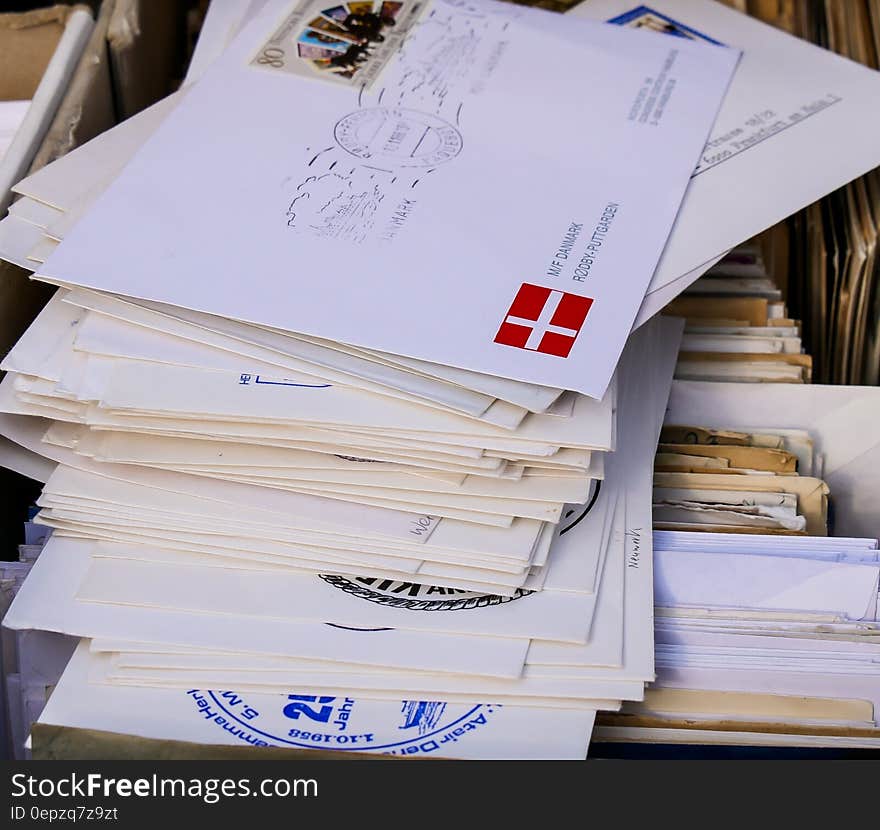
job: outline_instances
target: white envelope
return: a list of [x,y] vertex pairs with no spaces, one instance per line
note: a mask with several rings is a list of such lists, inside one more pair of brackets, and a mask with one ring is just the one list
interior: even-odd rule
[[[113,320],[131,322],[154,333],[148,344],[154,354],[166,354],[166,362],[182,362],[172,339],[158,339],[156,333],[163,333],[180,338],[190,338],[200,343],[277,364],[290,366],[298,363],[311,366],[313,373],[333,381],[341,374],[363,379],[368,386],[375,384],[388,389],[398,389],[408,395],[475,415],[482,414],[493,401],[492,397],[435,379],[428,379],[408,371],[401,371],[377,361],[360,358],[320,345],[203,315],[185,319],[149,308],[96,293],[79,290],[65,294],[63,301],[101,312],[105,322],[94,321],[93,326],[101,325],[105,331]],[[144,338],[142,333],[136,342],[139,355],[143,354]],[[132,335],[129,330],[125,344],[130,343]]]
[[[604,392],[738,58],[737,50],[560,18],[539,10],[480,3],[476,30],[472,11],[441,5],[408,33],[406,54],[392,59],[374,88],[363,92],[248,66],[249,61],[274,30],[288,0],[273,0],[212,66],[40,270],[47,280],[88,286],[559,388],[571,388],[599,398]],[[369,225],[349,226],[332,244],[307,228],[323,227],[322,200],[335,198],[331,185],[352,161],[352,193],[364,174],[383,199]],[[443,74],[444,102],[438,112],[427,82],[412,86],[409,61],[429,60],[442,45],[434,35],[442,18],[450,37],[469,31],[474,51],[456,74]],[[291,301],[293,283],[268,275],[293,255],[298,262],[292,278],[309,286]],[[419,285],[430,286],[430,313],[414,313],[413,264],[418,263]],[[520,334],[537,337],[562,321],[570,326],[557,342],[519,343]],[[520,165],[523,155],[548,144],[544,125],[553,123],[552,148],[537,165]],[[250,274],[247,292],[237,279],[215,279],[207,292],[195,273]],[[238,123],[259,125],[259,153],[248,130],[225,130],[231,105]],[[590,113],[566,105],[583,94],[583,77],[593,78]],[[386,128],[398,138],[371,151],[354,136],[383,135]],[[331,262],[335,274],[358,274],[344,283],[315,278]],[[399,90],[396,110],[379,101],[380,88]],[[226,210],[230,199],[247,204],[247,230],[237,212]],[[128,214],[134,204],[156,207],[136,222]],[[406,214],[404,231],[386,232],[401,210]],[[140,254],[120,267],[122,249]],[[524,199],[542,205],[540,212],[521,208]],[[273,106],[297,95],[297,108]],[[564,244],[568,235],[577,235],[570,257]],[[178,254],[153,262],[160,249]],[[461,200],[464,186],[480,198]],[[245,237],[248,244],[217,244]],[[293,115],[305,106],[309,121]],[[524,327],[513,318],[541,324]],[[197,264],[185,253],[199,251]],[[184,151],[196,141],[199,153]]]
[[562,419],[548,414],[528,414],[519,428],[506,430],[459,415],[309,379],[281,375],[269,377],[248,373],[246,365],[237,373],[202,370],[117,360],[99,406],[114,411],[158,415],[163,412],[179,418],[203,417],[217,420],[347,426],[357,429],[374,429],[423,435],[431,440],[434,433],[485,438],[490,445],[493,438],[543,442],[583,448],[607,448],[611,447],[612,409],[611,394],[601,402],[579,395],[571,418]]
[[719,255],[880,164],[880,75],[875,71],[806,42],[719,3],[706,0],[651,0],[650,9],[627,0],[590,0],[577,6],[572,15],[599,20],[618,19],[621,25],[631,25],[647,13],[666,18],[678,40],[689,38],[744,50],[743,56],[696,170],[676,224],[650,285],[651,293],[675,281],[677,294],[687,285],[682,275],[700,276]]
[[644,692],[644,679],[634,681],[572,677],[526,677],[510,681],[494,681],[457,675],[435,675],[419,672],[393,673],[357,673],[294,671],[211,669],[159,669],[118,667],[107,674],[106,682],[112,685],[189,688],[193,685],[224,687],[231,685],[237,689],[282,692],[292,687],[311,694],[330,693],[382,700],[406,698],[435,697],[448,701],[475,703],[489,698],[505,705],[513,705],[560,708],[617,710],[621,699],[640,700]]
[[879,566],[733,553],[718,554],[659,551],[655,553],[655,604],[662,606],[688,606],[780,610],[834,613],[851,620],[876,619]]
[[690,550],[696,552],[721,552],[752,553],[768,556],[792,556],[800,558],[868,563],[880,561],[879,543],[877,539],[841,537],[754,535],[715,533],[710,534],[673,531],[654,531],[654,550]]

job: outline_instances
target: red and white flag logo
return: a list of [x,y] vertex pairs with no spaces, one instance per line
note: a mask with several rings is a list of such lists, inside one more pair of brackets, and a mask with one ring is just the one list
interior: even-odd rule
[[496,343],[553,355],[566,358],[570,352],[592,305],[593,299],[548,288],[525,283],[520,288],[503,321],[494,339]]

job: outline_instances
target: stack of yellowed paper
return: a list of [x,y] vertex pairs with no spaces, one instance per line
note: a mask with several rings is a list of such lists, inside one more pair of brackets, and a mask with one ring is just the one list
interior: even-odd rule
[[726,532],[826,535],[828,531],[828,487],[815,473],[814,446],[810,433],[805,430],[777,430],[767,428],[752,432],[712,429],[682,425],[666,425],[663,430],[655,464],[654,524],[657,529],[695,530]]
[[880,438],[875,421],[880,400],[876,388],[776,383],[748,383],[675,380],[655,462],[654,521],[657,529],[880,538],[880,521],[875,506],[878,489],[877,456]]
[[791,318],[774,275],[769,272],[757,240],[730,252],[663,310],[665,314],[683,316],[687,321],[676,378],[686,380],[704,380],[749,383],[802,383],[811,381],[812,357],[803,351],[800,321]]

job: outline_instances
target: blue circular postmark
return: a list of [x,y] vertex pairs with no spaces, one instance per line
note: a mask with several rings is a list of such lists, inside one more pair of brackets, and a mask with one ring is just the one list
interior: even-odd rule
[[235,740],[254,746],[283,746],[312,749],[376,752],[405,755],[423,754],[454,755],[453,745],[488,726],[493,715],[502,707],[496,704],[464,704],[414,700],[395,701],[358,699],[333,694],[315,695],[291,694],[287,696],[216,691],[191,690],[186,693],[193,701],[200,717]]

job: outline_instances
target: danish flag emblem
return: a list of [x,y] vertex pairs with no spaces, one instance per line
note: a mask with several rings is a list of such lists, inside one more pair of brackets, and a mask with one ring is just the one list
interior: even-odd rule
[[494,339],[495,343],[567,358],[570,352],[592,305],[593,299],[548,288],[524,283],[517,293]]

